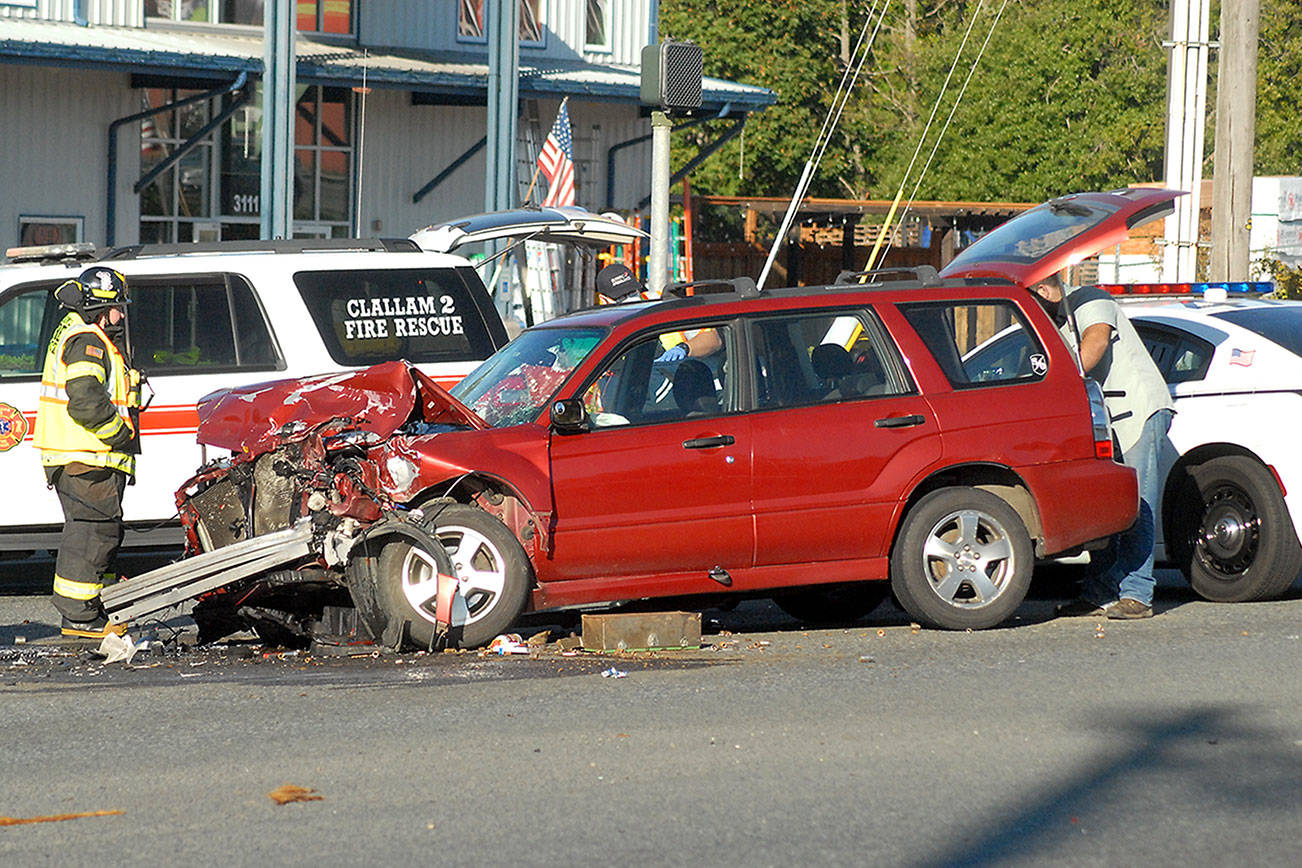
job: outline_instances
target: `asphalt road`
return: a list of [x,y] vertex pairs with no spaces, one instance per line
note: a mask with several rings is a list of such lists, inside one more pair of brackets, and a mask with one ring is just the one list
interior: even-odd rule
[[[766,602],[705,613],[707,647],[698,652],[617,658],[563,657],[551,650],[536,659],[447,654],[325,659],[236,643],[221,651],[170,653],[107,666],[47,639],[55,633],[48,598],[27,591],[0,596],[0,728],[5,734],[0,816],[26,818],[103,810],[117,814],[0,828],[0,865],[36,865],[91,861],[248,865],[393,864],[542,865],[1292,865],[1302,824],[1302,592],[1268,604],[1219,605],[1200,602],[1165,576],[1152,621],[1052,620],[1058,589],[1038,594],[1006,628],[974,633],[917,630],[890,605],[844,629],[804,630]],[[266,794],[286,783],[313,789],[320,800],[277,805]],[[627,677],[602,677],[612,665]]]

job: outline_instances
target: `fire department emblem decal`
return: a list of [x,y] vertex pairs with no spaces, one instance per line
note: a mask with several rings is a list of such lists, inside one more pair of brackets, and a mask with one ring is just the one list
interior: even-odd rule
[[26,435],[28,427],[26,419],[18,409],[8,404],[0,403],[0,452],[8,451],[21,442]]

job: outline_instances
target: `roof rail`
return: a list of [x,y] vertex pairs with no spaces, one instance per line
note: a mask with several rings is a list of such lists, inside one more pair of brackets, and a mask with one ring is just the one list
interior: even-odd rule
[[96,248],[92,242],[76,242],[7,248],[5,255],[11,263],[27,263],[31,262],[75,264],[81,262],[96,259]]
[[732,292],[744,299],[756,298],[761,294],[753,278],[743,276],[730,279],[707,279],[669,284],[664,291],[664,295],[671,295],[679,297],[687,297],[695,295]]
[[837,276],[834,284],[846,284],[869,281],[857,279],[872,277],[882,274],[912,274],[925,286],[937,285],[941,282],[936,269],[930,265],[922,265],[913,267],[900,267],[884,268],[858,272],[842,271]]
[[416,243],[407,238],[385,239],[316,238],[312,239],[243,240],[170,244],[146,244],[125,246],[112,249],[102,256],[101,260],[126,260],[144,257],[192,254],[252,252],[289,253],[307,253],[329,251],[390,252],[421,252]]

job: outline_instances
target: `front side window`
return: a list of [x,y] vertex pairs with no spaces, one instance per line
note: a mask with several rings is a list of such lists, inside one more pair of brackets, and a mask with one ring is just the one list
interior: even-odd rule
[[575,368],[584,361],[605,335],[604,330],[589,328],[537,328],[524,332],[465,377],[453,389],[450,393],[493,427],[505,427],[534,421]]
[[953,387],[962,388],[1038,380],[1048,371],[1048,356],[1035,333],[1011,301],[993,300],[913,303],[898,305],[906,319],[923,340]]
[[759,408],[791,407],[905,393],[911,388],[883,331],[866,311],[821,311],[760,318],[754,321],[753,330],[756,359],[756,403]]
[[593,428],[601,428],[675,421],[689,418],[715,416],[736,409],[737,405],[734,365],[729,363],[733,350],[732,328],[721,326],[668,331],[645,337],[632,345],[609,364],[584,391],[583,400]]
[[295,282],[332,359],[343,366],[361,366],[403,358],[414,363],[476,361],[490,357],[497,345],[488,325],[487,299],[478,299],[475,289],[478,282],[471,269],[424,268],[321,271],[295,273]]
[[129,278],[133,302],[127,315],[133,363],[151,373],[211,373],[220,370],[275,370],[283,366],[265,318],[245,280],[237,275],[216,275],[199,278]]

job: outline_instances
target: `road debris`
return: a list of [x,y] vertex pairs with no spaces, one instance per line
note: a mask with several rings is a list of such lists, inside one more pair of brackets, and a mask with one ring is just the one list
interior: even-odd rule
[[118,809],[108,810],[41,816],[28,818],[17,818],[0,816],[0,826],[8,826],[65,821],[75,819],[103,816],[122,815],[125,811]]
[[486,650],[487,654],[494,654],[503,656],[513,654],[528,654],[530,650],[529,646],[524,643],[520,634],[513,633],[497,635],[489,644]]
[[625,678],[629,674],[625,671],[619,670],[613,666],[601,672],[601,676],[604,678]]
[[121,661],[125,664],[130,664],[137,652],[148,648],[148,641],[144,640],[138,647],[129,633],[121,635],[110,632],[104,636],[97,653],[103,656],[105,665]]
[[291,784],[285,784],[266,794],[278,805],[282,805],[295,802],[323,801],[323,796],[316,795],[316,790]]

